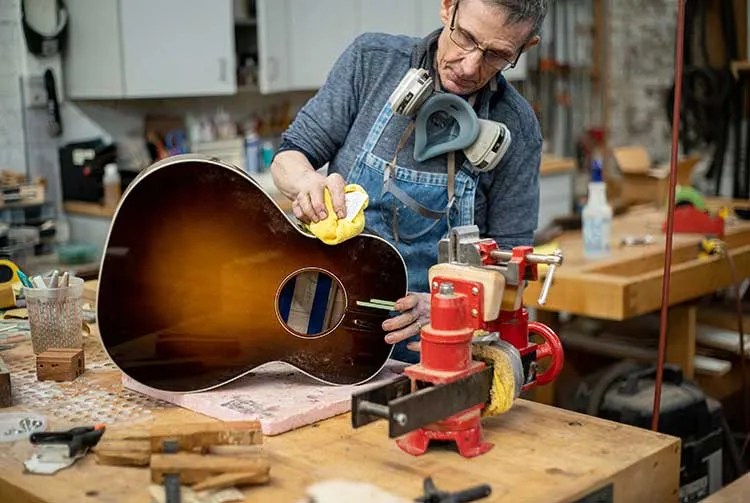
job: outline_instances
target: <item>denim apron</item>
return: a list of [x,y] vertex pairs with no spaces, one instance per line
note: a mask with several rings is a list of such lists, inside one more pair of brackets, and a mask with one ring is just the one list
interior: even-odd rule
[[[408,271],[408,288],[410,292],[429,292],[428,269],[437,263],[439,240],[444,237],[452,226],[474,224],[474,205],[477,182],[466,170],[460,170],[448,169],[449,173],[430,173],[398,166],[396,162],[398,153],[409,134],[404,134],[393,160],[389,162],[374,155],[374,149],[393,114],[390,104],[386,102],[371,129],[348,177],[348,183],[356,183],[363,187],[369,196],[369,204],[365,211],[366,231],[378,235],[396,246],[406,262]],[[415,336],[396,344],[392,357],[399,360],[415,363],[419,361],[419,353],[407,350],[406,344],[419,338]],[[455,157],[448,162],[455,165]]]

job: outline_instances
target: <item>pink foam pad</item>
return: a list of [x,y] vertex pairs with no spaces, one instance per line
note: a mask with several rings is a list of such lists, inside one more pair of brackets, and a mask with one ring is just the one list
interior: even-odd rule
[[275,435],[350,411],[352,392],[379,385],[398,376],[407,364],[390,359],[387,364],[375,378],[360,386],[335,386],[323,384],[307,376],[288,365],[280,362],[272,362],[257,368],[250,374],[236,381],[210,391],[183,394],[155,390],[124,376],[123,385],[130,389],[202,414],[225,421],[260,420],[263,435]]

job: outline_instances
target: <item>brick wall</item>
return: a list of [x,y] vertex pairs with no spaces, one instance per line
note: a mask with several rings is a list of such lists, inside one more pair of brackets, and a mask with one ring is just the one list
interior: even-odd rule
[[655,161],[668,160],[670,152],[670,127],[666,113],[667,94],[673,82],[677,5],[676,0],[607,0],[610,14],[610,26],[609,91],[608,95],[610,143],[613,146],[638,143],[646,146]]

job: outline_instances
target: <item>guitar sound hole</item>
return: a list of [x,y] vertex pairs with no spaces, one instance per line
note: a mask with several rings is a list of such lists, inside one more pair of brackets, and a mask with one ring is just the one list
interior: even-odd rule
[[316,337],[327,334],[338,326],[342,319],[346,310],[346,293],[339,280],[327,272],[319,269],[306,269],[297,272],[286,278],[278,292],[276,301],[277,315],[286,328],[296,335],[304,337]]

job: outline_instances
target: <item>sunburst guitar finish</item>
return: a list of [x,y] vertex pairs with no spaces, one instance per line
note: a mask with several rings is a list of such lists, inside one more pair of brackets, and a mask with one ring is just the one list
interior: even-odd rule
[[[163,159],[139,174],[124,193],[113,218],[102,259],[97,302],[97,316],[102,344],[116,365],[129,377],[151,388],[175,392],[193,392],[211,389],[237,379],[269,361],[283,361],[316,379],[331,384],[362,384],[379,372],[391,354],[392,346],[385,342],[381,324],[390,314],[388,310],[361,306],[373,299],[395,300],[406,294],[407,276],[404,260],[393,246],[379,237],[362,234],[335,246],[326,245],[300,228],[247,173],[227,164],[192,154]],[[296,329],[287,321],[292,278],[314,277],[330,277],[336,305],[327,311],[339,314],[320,326],[322,330],[311,336]]]

